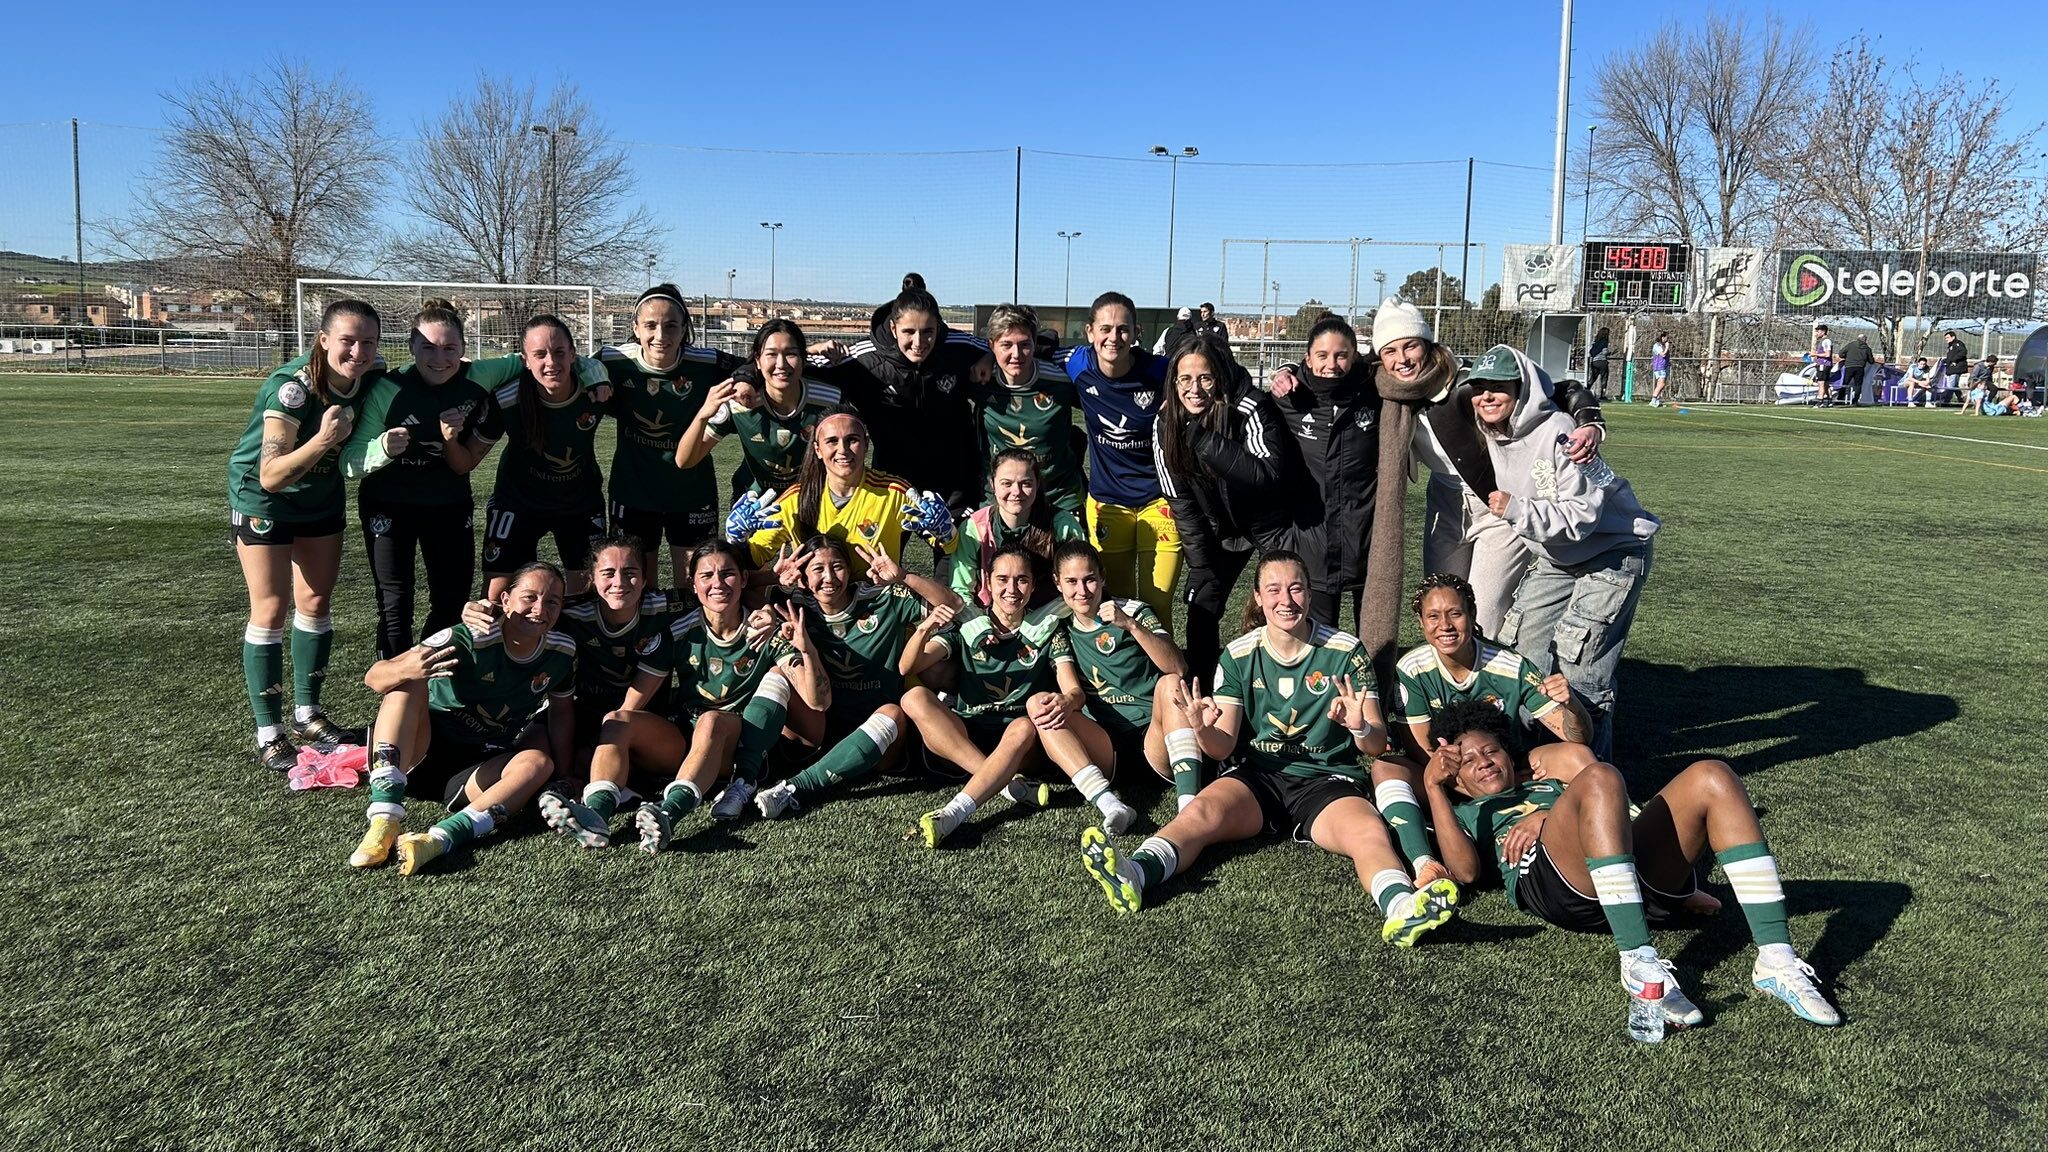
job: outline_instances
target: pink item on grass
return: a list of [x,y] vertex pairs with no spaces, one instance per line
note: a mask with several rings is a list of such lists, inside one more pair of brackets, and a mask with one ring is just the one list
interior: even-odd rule
[[353,788],[359,785],[368,762],[368,750],[362,746],[345,745],[328,752],[311,747],[299,748],[297,763],[288,776],[290,788],[296,792],[316,788]]

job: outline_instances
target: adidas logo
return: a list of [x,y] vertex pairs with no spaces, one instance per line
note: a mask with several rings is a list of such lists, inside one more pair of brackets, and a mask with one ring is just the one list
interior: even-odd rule
[[1086,389],[1086,394],[1092,396],[1099,396],[1100,394],[1098,388],[1092,385]]
[[402,425],[407,427],[416,426],[419,422],[415,415],[408,413],[402,421]]

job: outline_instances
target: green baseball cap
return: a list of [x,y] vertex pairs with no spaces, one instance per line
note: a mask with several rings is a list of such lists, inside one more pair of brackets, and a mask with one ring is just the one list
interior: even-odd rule
[[1495,345],[1478,358],[1473,364],[1467,378],[1474,380],[1520,381],[1521,371],[1512,349],[1505,345]]

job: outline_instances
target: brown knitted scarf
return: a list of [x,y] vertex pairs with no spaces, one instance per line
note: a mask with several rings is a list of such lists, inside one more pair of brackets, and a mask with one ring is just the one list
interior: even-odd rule
[[1375,386],[1384,400],[1379,423],[1380,448],[1375,509],[1367,556],[1366,573],[1359,618],[1360,638],[1373,664],[1383,695],[1392,691],[1405,568],[1406,497],[1410,463],[1410,446],[1416,420],[1431,399],[1445,392],[1455,380],[1459,367],[1456,357],[1441,345],[1433,345],[1432,360],[1415,382],[1405,383],[1375,366]]

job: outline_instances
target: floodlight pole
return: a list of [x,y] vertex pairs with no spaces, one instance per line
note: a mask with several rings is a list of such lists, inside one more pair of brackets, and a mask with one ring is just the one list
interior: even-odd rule
[[1551,244],[1561,244],[1563,236],[1568,122],[1570,87],[1570,61],[1573,27],[1573,0],[1563,0],[1556,116],[1556,132],[1552,200]]

